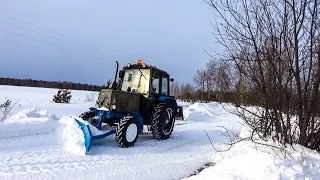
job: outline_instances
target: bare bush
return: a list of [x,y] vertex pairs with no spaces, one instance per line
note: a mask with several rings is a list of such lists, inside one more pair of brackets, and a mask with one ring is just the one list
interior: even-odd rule
[[206,86],[206,80],[207,78],[206,71],[201,69],[202,70],[197,70],[197,72],[194,77],[193,79],[195,84],[198,88],[200,92],[200,102],[203,102],[205,88]]
[[[238,93],[239,100],[238,107],[235,112],[256,132],[261,135],[261,138],[272,137],[283,144],[288,144],[298,143],[309,148],[320,151],[320,110],[318,105],[320,101],[319,91],[320,77],[320,2],[316,0],[299,0],[295,1],[283,0],[243,0],[239,1],[227,0],[205,0],[214,10],[216,17],[216,23],[213,27],[218,41],[225,47],[225,53],[221,54],[222,58],[233,66],[236,79],[233,86]],[[254,107],[249,109],[246,105],[249,100]]]
[[4,121],[8,116],[10,110],[11,100],[7,100],[2,104],[0,104],[0,122]]
[[17,102],[12,103],[12,100],[6,99],[5,99],[4,103],[0,104],[0,122],[2,122],[8,118],[9,118],[9,117],[13,112],[13,108],[16,106]]
[[95,102],[97,100],[97,96],[96,92],[91,92],[91,93],[86,95],[86,97],[85,101],[88,102]]

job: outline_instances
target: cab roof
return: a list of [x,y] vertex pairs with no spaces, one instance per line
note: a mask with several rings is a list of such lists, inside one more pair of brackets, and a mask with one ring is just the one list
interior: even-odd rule
[[153,71],[159,71],[160,73],[170,75],[165,71],[163,70],[158,68],[155,66],[143,64],[144,65],[140,64],[136,63],[138,64],[128,64],[127,66],[123,66],[123,70],[132,69],[151,69]]

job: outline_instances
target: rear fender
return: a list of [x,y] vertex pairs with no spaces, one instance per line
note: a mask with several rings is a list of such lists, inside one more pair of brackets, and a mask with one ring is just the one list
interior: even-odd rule
[[175,108],[174,112],[174,116],[176,120],[184,120],[183,113],[183,107],[179,106],[178,105],[175,98],[174,97],[166,96],[160,96],[157,100],[161,102],[162,100],[162,102],[166,102],[172,106],[174,108]]
[[168,96],[161,96],[156,100],[161,101],[163,101],[168,103],[174,107],[178,106],[177,105],[176,99],[172,97]]

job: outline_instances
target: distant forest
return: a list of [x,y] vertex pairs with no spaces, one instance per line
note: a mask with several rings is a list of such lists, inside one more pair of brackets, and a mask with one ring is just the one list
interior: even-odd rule
[[0,77],[0,85],[4,85],[21,86],[32,87],[51,88],[64,89],[81,90],[94,91],[98,91],[102,88],[105,86],[103,86],[94,85],[88,84],[77,83],[66,81],[48,81],[40,80],[24,79],[8,78],[4,78]]

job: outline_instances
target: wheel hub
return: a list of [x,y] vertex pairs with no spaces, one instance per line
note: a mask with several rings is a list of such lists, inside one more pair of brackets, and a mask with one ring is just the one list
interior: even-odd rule
[[165,113],[166,117],[165,115],[165,120],[163,121],[162,126],[163,132],[167,134],[168,133],[171,131],[171,126],[172,126],[171,122],[172,118],[172,111],[170,109],[166,109],[164,113]]
[[128,142],[133,142],[135,139],[137,135],[138,131],[137,131],[138,129],[136,124],[133,123],[129,125],[126,132],[126,138]]

